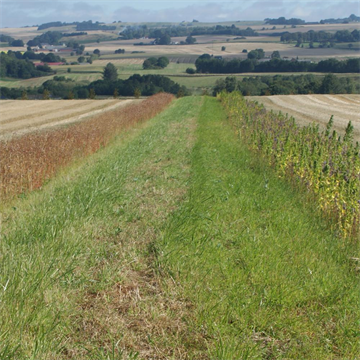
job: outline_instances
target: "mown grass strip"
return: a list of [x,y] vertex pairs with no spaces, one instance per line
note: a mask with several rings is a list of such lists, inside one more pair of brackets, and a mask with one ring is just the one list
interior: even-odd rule
[[[186,319],[191,317],[191,308],[186,300],[180,297],[176,289],[161,283],[155,274],[151,260],[156,249],[155,242],[169,214],[178,206],[186,192],[190,169],[190,157],[196,120],[202,99],[193,97],[178,100],[161,114],[146,124],[129,131],[89,160],[78,169],[64,174],[63,178],[50,184],[41,192],[30,194],[27,199],[14,203],[12,208],[3,210],[0,244],[0,359],[7,359],[124,359],[147,358],[176,359],[187,358],[189,354],[201,354],[204,342],[188,327]],[[168,288],[166,295],[162,287]]]
[[198,326],[207,340],[211,359],[258,359],[262,358],[323,359],[355,359],[360,352],[358,339],[359,299],[359,285],[356,260],[358,249],[357,244],[344,242],[331,234],[324,224],[293,189],[281,180],[237,139],[219,103],[215,99],[207,98],[200,114],[197,132],[197,142],[193,150],[191,183],[188,201],[173,217],[165,230],[161,246],[163,253],[159,258],[160,263],[184,287],[184,295],[196,304]]

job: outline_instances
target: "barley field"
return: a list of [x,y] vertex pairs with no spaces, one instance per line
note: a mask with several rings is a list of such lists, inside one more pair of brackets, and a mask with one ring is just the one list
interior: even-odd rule
[[[8,196],[39,188],[45,180],[54,175],[58,170],[77,158],[92,154],[107,144],[118,134],[125,129],[135,124],[143,122],[153,116],[167,106],[172,101],[173,96],[169,94],[158,94],[140,102],[132,101],[105,100],[102,105],[94,106],[102,101],[24,101],[4,101],[2,111],[7,108],[24,108],[18,114],[18,118],[6,117],[2,120],[4,128],[8,124],[19,122],[12,132],[8,134],[8,138],[0,139],[0,153],[7,155],[0,158],[0,196]],[[30,128],[37,118],[42,118],[46,128],[44,131],[31,131],[25,127],[27,123]],[[52,129],[48,126],[60,125],[78,121],[70,126]],[[93,115],[89,120],[80,122],[79,119]],[[43,106],[41,115],[38,114],[39,104]],[[39,121],[37,126],[32,126],[32,130],[41,128]],[[133,103],[128,106],[120,107],[130,102]],[[61,117],[55,116],[59,112]],[[53,112],[55,117],[49,116]]]
[[287,113],[295,118],[299,124],[304,125],[314,122],[324,127],[328,122],[331,116],[334,115],[334,127],[338,132],[343,134],[349,121],[351,121],[354,127],[354,139],[360,142],[360,95],[356,94],[332,95],[286,95],[264,96],[253,96],[247,98],[255,100],[264,105],[267,110],[280,111],[285,114]]
[[41,129],[64,125],[77,122],[106,111],[113,110],[120,107],[125,106],[132,102],[137,100],[121,100],[110,99],[106,100],[49,100],[45,102],[36,100],[25,100],[21,102],[17,100],[6,100],[1,102],[0,113],[0,139],[7,139],[15,135],[19,135]]

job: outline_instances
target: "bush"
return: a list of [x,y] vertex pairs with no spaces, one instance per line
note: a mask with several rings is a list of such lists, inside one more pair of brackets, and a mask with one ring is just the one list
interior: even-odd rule
[[187,68],[186,71],[186,73],[191,74],[195,74],[196,72],[196,70],[192,68]]

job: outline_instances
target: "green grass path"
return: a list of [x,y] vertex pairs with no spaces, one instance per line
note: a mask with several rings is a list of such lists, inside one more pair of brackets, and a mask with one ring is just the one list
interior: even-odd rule
[[170,289],[165,298],[162,287],[154,273],[152,261],[153,244],[171,211],[180,203],[186,192],[190,168],[190,153],[194,141],[193,134],[202,98],[188,98],[173,103],[168,109],[145,125],[137,127],[122,135],[111,145],[86,161],[80,168],[65,173],[41,191],[3,211],[0,247],[0,359],[107,359],[116,354],[117,358],[135,358],[137,351],[143,355],[174,359],[188,341],[193,342],[193,337],[181,318],[186,310]]
[[106,148],[60,175],[39,191],[2,208],[0,239],[0,359],[78,359],[108,360],[135,359],[355,359],[358,353],[359,289],[355,263],[350,257],[356,257],[357,245],[343,243],[329,233],[302,198],[243,147],[229,124],[219,102],[213,98],[189,97],[176,100],[168,109],[153,119],[122,134]]
[[191,184],[188,201],[174,216],[165,233],[162,248],[165,254],[162,261],[167,262],[171,272],[183,285],[187,294],[197,306],[197,316],[204,332],[209,336],[211,359],[259,359],[263,358],[324,359],[336,358],[353,359],[359,354],[358,332],[359,314],[359,284],[356,280],[356,264],[348,258],[356,255],[359,246],[344,244],[330,234],[311,210],[302,201],[302,197],[273,175],[270,170],[244,148],[225,119],[224,111],[215,99],[207,98],[200,114],[197,132],[197,140],[192,156]]

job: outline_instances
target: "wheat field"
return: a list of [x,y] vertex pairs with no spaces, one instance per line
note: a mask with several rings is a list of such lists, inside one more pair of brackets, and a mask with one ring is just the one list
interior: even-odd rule
[[334,118],[334,127],[338,132],[343,134],[348,122],[351,121],[354,127],[354,137],[356,141],[360,141],[360,95],[356,94],[330,95],[286,95],[264,96],[252,96],[248,98],[263,104],[267,110],[279,111],[295,118],[299,124],[304,125],[315,122],[322,126],[326,125],[333,114]]
[[1,101],[0,114],[0,139],[6,139],[16,135],[20,135],[37,130],[51,127],[64,125],[77,122],[94,115],[121,107],[127,105],[136,100],[118,100],[114,99],[100,100],[90,100],[50,100],[46,101],[30,100],[9,100]]

